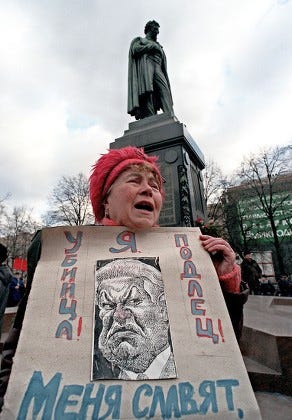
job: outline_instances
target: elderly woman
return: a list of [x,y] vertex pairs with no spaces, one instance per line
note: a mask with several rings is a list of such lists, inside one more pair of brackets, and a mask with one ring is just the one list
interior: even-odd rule
[[[129,146],[121,149],[111,150],[100,158],[94,166],[90,180],[90,196],[97,225],[116,226],[123,225],[135,231],[145,230],[158,225],[157,224],[164,197],[162,177],[157,162],[157,157],[149,156],[142,149]],[[248,296],[248,290],[241,291],[241,279],[240,268],[235,262],[235,253],[227,242],[220,238],[216,238],[206,235],[201,235],[200,239],[203,247],[211,255],[221,286],[237,339],[241,336],[243,318],[243,306]]]
[[[123,225],[135,231],[145,230],[158,225],[157,224],[164,197],[162,176],[157,165],[157,157],[149,156],[141,149],[129,146],[122,149],[111,150],[100,158],[94,166],[90,181],[90,197],[97,224],[116,226]],[[200,235],[201,242],[206,251],[211,254],[223,291],[227,293],[236,294],[240,293],[240,268],[235,262],[235,253],[227,242],[220,238],[216,238],[206,235]]]
[[[148,229],[157,225],[164,197],[162,177],[158,166],[156,157],[149,156],[141,149],[129,146],[121,149],[111,150],[100,158],[94,166],[90,180],[90,197],[97,224],[108,226],[125,226],[134,231],[140,231]],[[239,338],[242,324],[242,309],[246,299],[246,294],[240,292],[240,269],[235,263],[235,253],[227,242],[220,238],[216,238],[206,235],[200,235],[202,247],[213,256],[214,264],[237,337]],[[4,349],[4,357],[2,361],[0,392],[0,397],[4,394],[7,384],[14,354],[22,324],[27,300],[27,295],[20,304],[9,341]],[[36,266],[41,254],[41,232],[38,232],[31,244],[28,254],[28,271],[27,294],[28,295]]]

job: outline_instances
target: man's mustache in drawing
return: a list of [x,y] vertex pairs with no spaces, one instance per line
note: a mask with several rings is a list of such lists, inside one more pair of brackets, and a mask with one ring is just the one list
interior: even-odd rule
[[146,338],[146,336],[144,332],[140,326],[135,323],[131,322],[130,322],[125,325],[121,325],[118,323],[114,321],[112,327],[111,327],[106,335],[106,339],[107,341],[113,338],[116,334],[121,333],[126,333],[124,334],[130,333],[134,333]]

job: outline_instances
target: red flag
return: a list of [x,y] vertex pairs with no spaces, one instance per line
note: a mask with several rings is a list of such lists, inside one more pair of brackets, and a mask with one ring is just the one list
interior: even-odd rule
[[25,259],[19,258],[15,258],[13,264],[13,269],[19,271],[27,271],[27,260]]

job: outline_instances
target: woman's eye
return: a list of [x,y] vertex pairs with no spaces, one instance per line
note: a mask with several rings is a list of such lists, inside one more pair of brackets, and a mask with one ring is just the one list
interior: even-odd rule
[[131,183],[139,183],[139,180],[136,178],[131,178],[133,179],[129,179],[128,182]]

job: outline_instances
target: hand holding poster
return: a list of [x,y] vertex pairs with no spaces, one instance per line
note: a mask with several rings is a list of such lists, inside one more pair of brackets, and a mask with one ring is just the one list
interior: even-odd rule
[[133,233],[122,227],[87,226],[51,228],[42,230],[42,254],[35,275],[3,410],[3,419],[57,418],[104,419],[169,418],[259,419],[260,415],[233,331],[212,261],[201,245],[198,228],[154,228],[144,233]]

